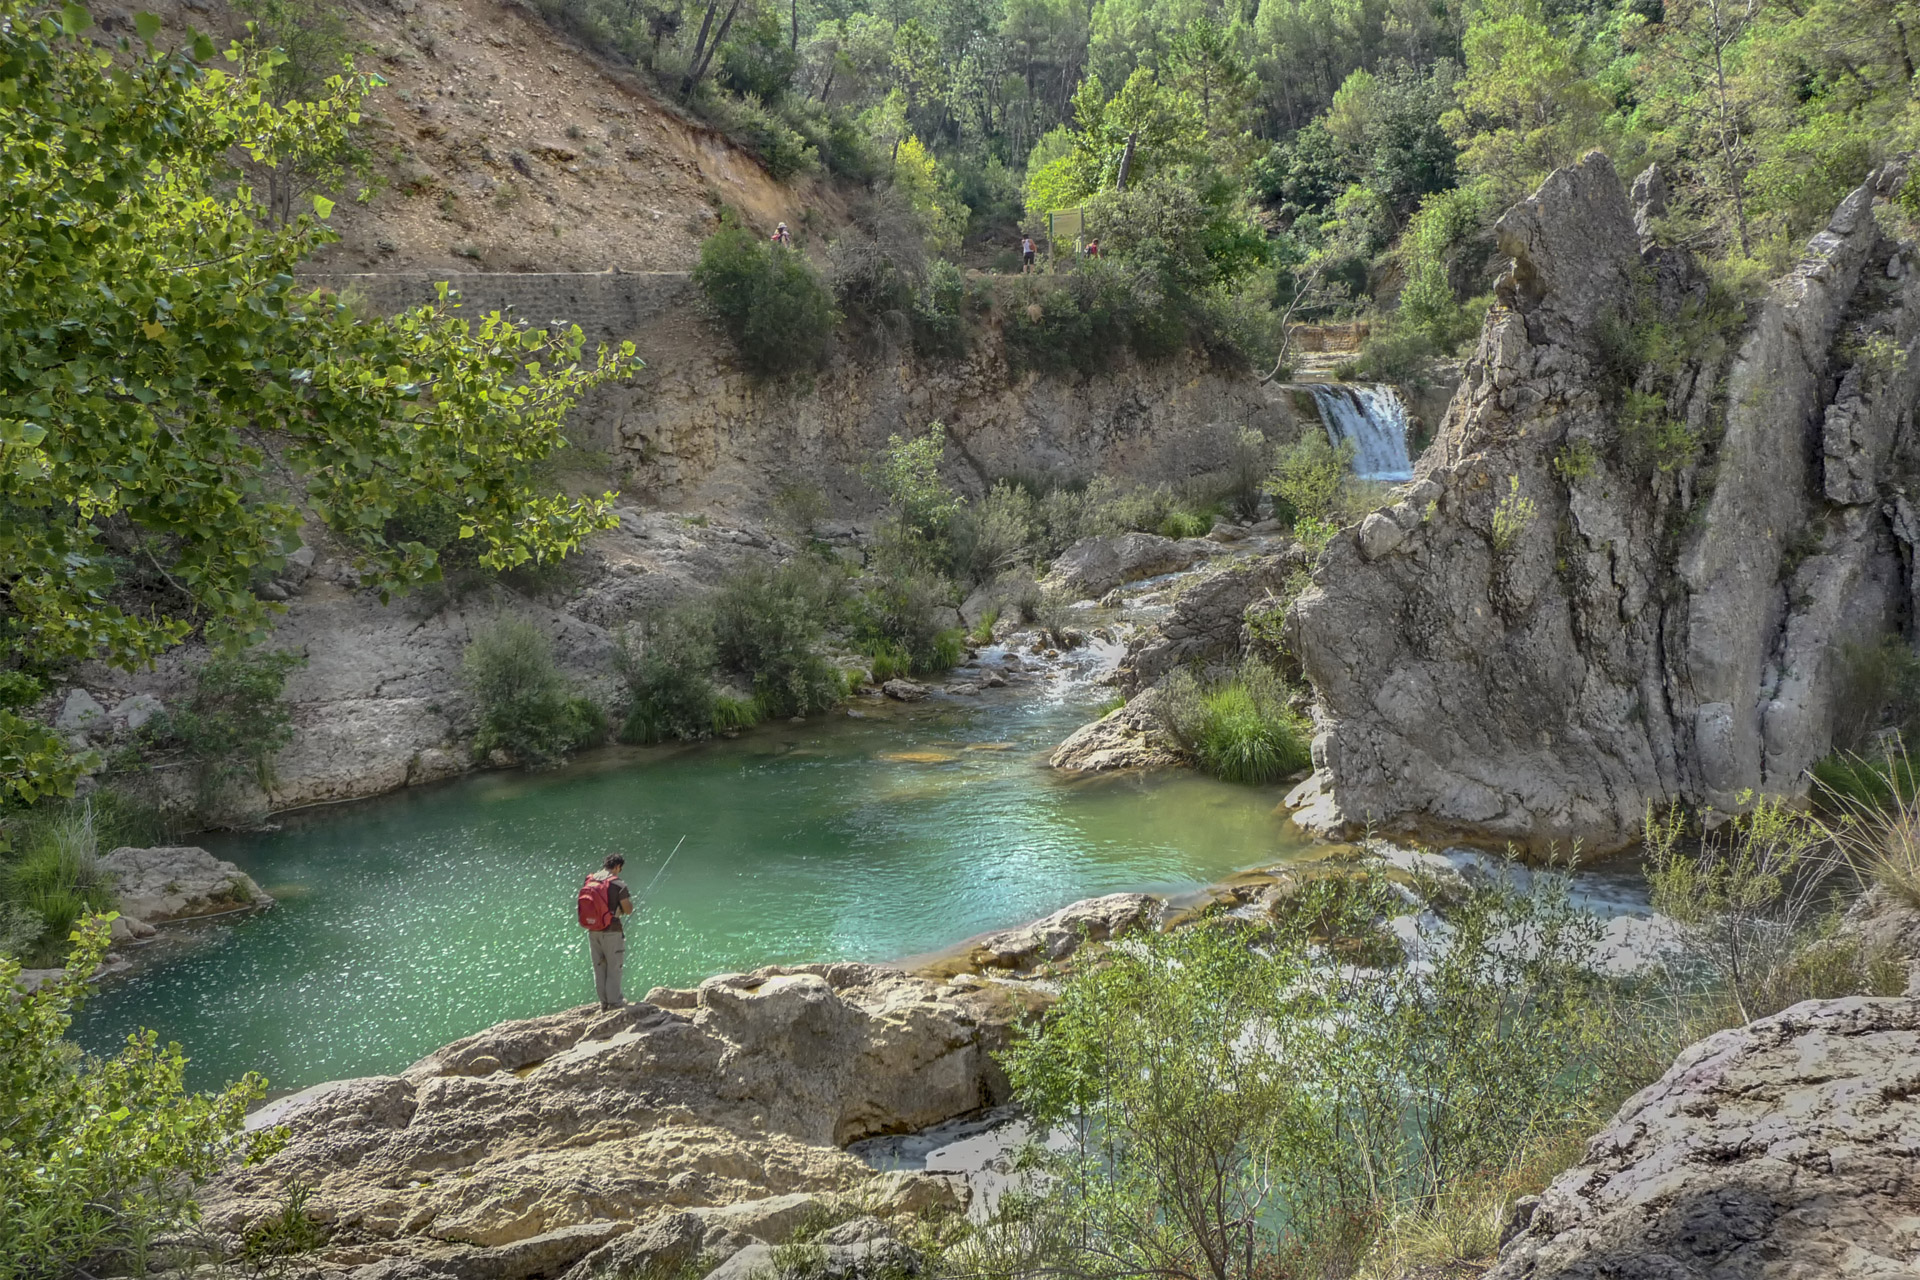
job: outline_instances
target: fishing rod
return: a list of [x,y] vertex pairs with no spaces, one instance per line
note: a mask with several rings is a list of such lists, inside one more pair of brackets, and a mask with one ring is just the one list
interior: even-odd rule
[[687,837],[683,834],[681,838],[657,872],[641,896],[640,903],[636,905],[636,912],[646,901],[650,899],[654,889]]

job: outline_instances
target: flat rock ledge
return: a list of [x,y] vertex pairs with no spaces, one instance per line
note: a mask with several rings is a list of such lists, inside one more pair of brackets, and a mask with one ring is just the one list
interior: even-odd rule
[[1858,997],[1801,1003],[1775,1016],[1709,1038],[1685,1050],[1662,1078],[1630,1100],[1588,1146],[1585,1161],[1558,1178],[1531,1209],[1531,1218],[1506,1247],[1489,1280],[1727,1280],[1767,1277],[1863,1280],[1914,1276],[1920,1266],[1920,999]]
[[256,1168],[232,1172],[203,1191],[206,1222],[229,1236],[274,1213],[297,1183],[313,1189],[309,1212],[332,1234],[328,1247],[302,1260],[308,1275],[373,1280],[514,1280],[534,1276],[622,1274],[700,1257],[719,1258],[755,1244],[777,1244],[822,1199],[856,1197],[869,1215],[963,1207],[964,1188],[931,1176],[877,1175],[841,1148],[859,1138],[919,1129],[1005,1101],[1008,1087],[991,1054],[1006,1043],[1016,1005],[996,989],[966,989],[863,963],[774,967],[712,978],[690,990],[657,989],[650,1000],[604,1014],[595,1005],[498,1025],[439,1049],[399,1074],[340,1082],[283,1102],[270,1118],[288,1126],[290,1145]]
[[1144,893],[1119,893],[1078,901],[1031,924],[986,935],[967,947],[966,962],[974,971],[1029,971],[1040,965],[1065,961],[1085,943],[1110,941],[1129,933],[1154,926],[1162,905],[1159,899]]

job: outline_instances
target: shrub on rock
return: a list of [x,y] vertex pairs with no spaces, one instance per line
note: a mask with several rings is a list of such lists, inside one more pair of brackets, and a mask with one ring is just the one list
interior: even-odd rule
[[604,712],[589,698],[575,694],[555,664],[549,639],[528,621],[507,618],[499,621],[468,644],[463,663],[463,678],[477,701],[479,721],[473,748],[482,758],[500,750],[518,763],[531,765],[558,761],[578,748],[600,742],[607,732]]
[[802,253],[770,244],[737,223],[728,223],[705,242],[694,276],[748,371],[765,376],[778,376],[817,366],[825,355],[836,318],[832,299]]

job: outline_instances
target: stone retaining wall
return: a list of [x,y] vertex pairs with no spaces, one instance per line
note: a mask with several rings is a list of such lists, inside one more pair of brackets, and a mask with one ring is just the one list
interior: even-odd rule
[[438,283],[446,281],[461,294],[461,312],[474,320],[498,309],[525,323],[537,325],[579,324],[590,343],[631,338],[644,326],[672,312],[696,305],[697,291],[688,272],[633,273],[610,271],[594,273],[457,273],[437,272],[312,274],[301,278],[314,285],[364,298],[370,308],[387,315],[435,300]]

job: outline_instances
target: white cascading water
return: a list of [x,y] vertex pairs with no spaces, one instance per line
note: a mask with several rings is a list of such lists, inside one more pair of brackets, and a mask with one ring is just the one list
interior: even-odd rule
[[1407,447],[1407,408],[1391,386],[1339,383],[1301,383],[1301,387],[1312,396],[1331,439],[1335,444],[1350,443],[1354,450],[1353,467],[1357,477],[1369,480],[1400,482],[1412,479],[1412,466]]

